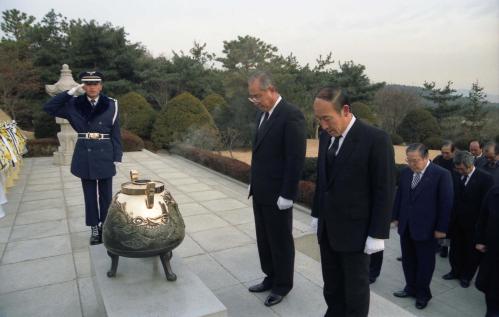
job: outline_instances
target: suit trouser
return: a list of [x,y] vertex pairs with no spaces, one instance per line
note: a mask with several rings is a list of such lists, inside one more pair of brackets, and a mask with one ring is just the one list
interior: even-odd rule
[[294,263],[295,253],[293,236],[292,235],[292,208],[285,210],[280,210],[275,206],[258,204],[253,199],[253,206],[255,221],[257,243],[261,267],[266,276],[263,282],[266,286],[271,286],[274,293],[284,296],[292,289],[293,285]]
[[112,177],[108,178],[95,180],[87,179],[81,179],[83,189],[85,205],[86,226],[96,226],[105,221],[110,203],[112,198]]
[[379,251],[370,255],[369,276],[371,278],[375,279],[379,277],[381,270],[383,259],[383,251]]
[[470,281],[475,274],[480,263],[481,255],[475,248],[474,237],[475,232],[472,227],[470,228],[466,228],[457,221],[452,224],[452,237],[450,247],[449,261],[453,272],[457,277]]
[[324,284],[323,294],[328,307],[327,311],[325,316],[347,316],[351,317],[356,316],[361,317],[368,316],[370,295],[369,284],[369,256],[363,252],[341,252],[333,250],[330,245],[327,236],[325,223],[320,243],[321,262]]
[[405,291],[418,299],[427,301],[431,299],[432,295],[430,289],[430,285],[435,267],[435,256],[436,239],[432,238],[428,240],[420,241],[413,240],[410,234],[409,228],[408,227],[402,235],[400,240],[402,255],[402,264],[406,282]]

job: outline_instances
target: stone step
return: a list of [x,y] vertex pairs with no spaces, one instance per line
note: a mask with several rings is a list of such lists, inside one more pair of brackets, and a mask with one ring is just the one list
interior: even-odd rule
[[111,260],[104,246],[100,245],[90,246],[90,255],[92,267],[94,274],[94,287],[98,297],[102,301],[108,317],[144,316],[195,317],[199,316],[214,317],[223,317],[227,316],[226,308],[195,274],[189,270],[180,257],[174,255],[171,261],[172,270],[177,276],[177,280],[173,282],[167,281],[160,261],[159,257],[141,258],[132,258],[120,257],[116,276],[111,278],[106,276],[111,264]]

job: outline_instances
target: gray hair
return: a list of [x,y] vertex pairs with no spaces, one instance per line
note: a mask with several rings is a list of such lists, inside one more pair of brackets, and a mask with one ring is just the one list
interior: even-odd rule
[[456,165],[460,165],[462,164],[468,168],[474,165],[474,157],[470,152],[466,151],[457,151],[453,159],[453,164]]
[[426,158],[429,156],[428,148],[423,144],[421,143],[413,143],[409,145],[408,146],[406,149],[406,154],[410,152],[414,152],[416,151],[420,153],[421,157]]
[[248,80],[248,84],[252,83],[256,80],[258,80],[260,84],[260,89],[265,90],[263,89],[267,89],[272,86],[273,87],[277,89],[277,88],[271,74],[265,71],[255,71],[255,72],[251,74]]
[[490,141],[486,143],[483,148],[486,152],[489,148],[494,147],[494,151],[497,145],[496,146],[496,142],[492,141]]

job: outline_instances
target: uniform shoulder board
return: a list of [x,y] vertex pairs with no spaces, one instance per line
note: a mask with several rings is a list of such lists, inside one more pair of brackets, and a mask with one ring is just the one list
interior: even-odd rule
[[118,115],[118,103],[117,99],[112,98],[108,98],[113,101],[114,101],[115,109],[114,115],[113,117],[112,124],[114,125],[116,119]]

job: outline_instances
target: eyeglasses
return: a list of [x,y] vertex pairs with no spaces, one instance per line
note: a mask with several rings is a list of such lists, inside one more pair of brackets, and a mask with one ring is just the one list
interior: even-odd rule
[[409,164],[417,164],[423,161],[424,159],[419,158],[415,159],[412,159],[410,160],[406,158],[405,161]]

